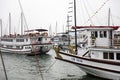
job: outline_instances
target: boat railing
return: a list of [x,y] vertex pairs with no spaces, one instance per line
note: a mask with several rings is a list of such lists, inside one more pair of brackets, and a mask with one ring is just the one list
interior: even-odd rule
[[118,38],[114,38],[112,44],[114,45],[112,46],[120,47],[120,39]]
[[45,32],[41,34],[39,33],[32,33],[26,34],[20,35],[22,34],[13,34],[5,35],[2,37],[7,38],[11,38],[20,37],[31,36],[29,37],[38,36],[46,36],[44,37],[48,36],[48,33]]

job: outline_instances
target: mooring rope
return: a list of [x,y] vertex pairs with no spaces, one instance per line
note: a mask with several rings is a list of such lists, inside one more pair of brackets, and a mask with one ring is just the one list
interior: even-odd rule
[[39,70],[38,70],[42,79],[43,80],[44,80],[43,75],[40,69],[39,61],[37,56],[35,52],[35,57],[37,64]]
[[[39,61],[37,56],[37,52],[39,51],[36,51],[34,45],[32,45],[33,51],[34,56],[35,54],[35,58],[37,63],[36,68],[37,66],[39,70],[38,70],[42,79],[43,80],[44,80],[43,75],[40,69]],[[36,69],[37,71],[37,68]]]
[[53,68],[53,66],[56,62],[58,60],[55,60],[48,68],[45,72],[47,73],[48,69],[49,71],[52,66]]
[[[8,80],[8,79],[5,66],[4,63],[4,62],[3,58],[2,53],[0,48],[0,54],[3,67],[5,75],[6,80]],[[0,25],[2,29],[2,19],[0,19]],[[1,36],[0,37],[2,37],[2,30],[1,32]]]
[[5,75],[5,79],[8,80],[8,79],[5,66],[4,63],[4,62],[1,50],[0,49],[0,54],[3,67]]

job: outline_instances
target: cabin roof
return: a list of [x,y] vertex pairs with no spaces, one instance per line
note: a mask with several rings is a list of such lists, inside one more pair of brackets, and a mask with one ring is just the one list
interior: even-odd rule
[[25,32],[31,32],[36,31],[40,32],[49,31],[46,29],[34,29],[30,30],[26,30]]
[[[117,30],[120,26],[76,26],[76,29],[86,28],[91,29],[99,29],[97,28],[102,29],[100,28],[104,29],[102,28],[106,29],[110,29]],[[75,29],[75,26],[72,26],[72,29]]]

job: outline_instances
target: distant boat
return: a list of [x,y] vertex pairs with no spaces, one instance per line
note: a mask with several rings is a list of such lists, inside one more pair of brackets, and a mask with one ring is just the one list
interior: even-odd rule
[[68,38],[68,34],[66,33],[58,33],[58,35],[53,37],[52,38],[52,42],[53,46],[56,45],[68,46],[68,42],[69,42]]
[[[52,47],[51,40],[50,36],[49,38],[48,35],[46,31],[48,30],[45,29],[33,29],[35,30],[30,30],[26,31],[24,31],[28,33],[23,35],[18,34],[14,34],[13,36],[13,34],[7,35],[2,36],[0,39],[1,40],[0,44],[1,52],[17,53],[20,54],[33,54],[44,53],[48,52]],[[36,31],[38,32],[33,32]]]

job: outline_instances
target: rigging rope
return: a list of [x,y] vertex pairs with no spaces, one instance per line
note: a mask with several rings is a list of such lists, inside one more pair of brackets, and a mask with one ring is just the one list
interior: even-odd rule
[[114,23],[113,18],[114,17],[119,20],[120,20],[120,17],[118,16],[114,16],[112,13],[111,16],[112,14],[111,20],[112,18],[112,26],[113,24],[114,26],[113,21]]
[[120,20],[120,17],[118,16],[111,15],[114,17],[115,17]]
[[[82,0],[80,0],[80,5],[81,9],[80,14],[84,16],[82,17],[81,15],[81,23],[83,24],[85,20],[84,15],[85,17],[84,13],[85,14],[84,8],[82,7],[84,7],[82,3]],[[83,21],[83,22],[82,23],[82,21]]]
[[35,57],[37,64],[39,71],[40,75],[42,79],[43,80],[44,80],[43,75],[40,69],[39,61],[37,56],[35,52]]
[[85,3],[84,0],[83,0],[84,6],[88,16],[91,23],[93,26],[92,18],[90,18],[90,15],[87,8]]
[[[88,1],[89,0],[85,0],[86,3],[89,8],[93,13],[94,11],[91,5]],[[95,17],[97,21],[100,25],[102,25],[101,21],[99,20],[97,16]],[[84,19],[84,21],[85,21],[85,20]]]
[[112,15],[111,18],[112,24],[114,27],[114,23]]
[[109,0],[106,0],[96,12],[88,19],[86,23],[92,19],[104,6]]

